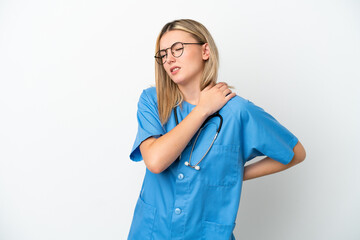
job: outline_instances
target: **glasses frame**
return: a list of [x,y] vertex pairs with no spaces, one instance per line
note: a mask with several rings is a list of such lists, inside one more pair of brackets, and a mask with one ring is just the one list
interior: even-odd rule
[[[202,42],[192,43],[175,42],[175,43],[171,45],[172,46],[165,49],[160,50],[155,54],[154,58],[155,58],[157,63],[161,65],[162,65],[166,62],[168,55],[168,49],[170,49],[173,57],[177,58],[181,57],[184,52],[184,49],[183,49],[182,53],[178,56],[176,57],[173,52],[172,49],[176,44],[182,44],[182,48],[185,48],[184,47],[184,45],[188,45],[192,44],[201,45],[206,44]],[[165,51],[166,54],[162,57],[157,56],[161,51]],[[164,58],[164,60],[161,59]]]

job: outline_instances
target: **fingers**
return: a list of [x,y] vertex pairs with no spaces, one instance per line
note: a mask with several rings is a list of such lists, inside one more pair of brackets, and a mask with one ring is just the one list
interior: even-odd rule
[[225,96],[225,99],[228,101],[232,98],[236,96],[236,93],[232,93],[234,92],[230,93],[229,94]]
[[199,102],[197,106],[203,109],[206,113],[210,115],[222,108],[228,101],[236,95],[235,93],[232,93],[232,91],[227,84],[223,82],[220,82],[216,84],[210,84],[201,91]]
[[227,83],[223,82],[220,82],[216,84],[212,83],[211,83],[203,90],[210,90],[212,93],[213,94],[216,92],[218,92],[219,95],[221,93],[224,97],[228,97],[228,100],[237,95],[235,94],[237,93],[232,94],[232,92]]
[[232,92],[231,89],[227,88],[223,91],[223,94],[225,97],[231,93]]
[[236,93],[233,93],[231,89],[229,87],[227,83],[222,82],[219,86],[220,87],[219,90],[221,90],[224,96],[226,101],[228,101],[235,96],[236,96]]
[[229,100],[236,96],[236,93],[232,93],[234,92],[230,93],[229,94],[224,97]]
[[223,82],[221,82],[217,84],[216,87],[221,91],[224,96],[225,97],[232,93],[232,92],[227,83]]
[[228,87],[227,83],[223,82],[220,82],[215,85],[217,88],[218,88],[223,90]]
[[208,91],[206,90],[208,90],[215,86],[216,85],[212,82],[207,86],[202,90]]

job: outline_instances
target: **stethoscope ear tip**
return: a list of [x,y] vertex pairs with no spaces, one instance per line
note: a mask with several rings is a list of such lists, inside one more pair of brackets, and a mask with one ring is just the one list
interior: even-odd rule
[[200,170],[200,166],[196,165],[197,166],[191,166],[189,162],[187,160],[184,164],[184,165],[189,166],[192,168],[194,168],[196,170]]

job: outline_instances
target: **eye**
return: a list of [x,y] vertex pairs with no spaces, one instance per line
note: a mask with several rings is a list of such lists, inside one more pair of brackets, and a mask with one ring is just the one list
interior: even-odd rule
[[176,48],[175,51],[182,51],[183,49],[183,47],[179,47],[181,48]]
[[162,58],[166,57],[167,53],[164,51],[160,51],[158,55],[158,57],[164,59]]

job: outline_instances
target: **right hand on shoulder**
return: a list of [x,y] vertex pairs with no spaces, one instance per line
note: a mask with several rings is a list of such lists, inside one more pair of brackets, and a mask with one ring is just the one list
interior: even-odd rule
[[229,100],[235,96],[237,95],[231,91],[226,83],[222,82],[215,84],[211,84],[202,90],[200,94],[200,98],[197,107],[201,108],[205,113],[205,114],[209,116],[211,115],[222,108]]

